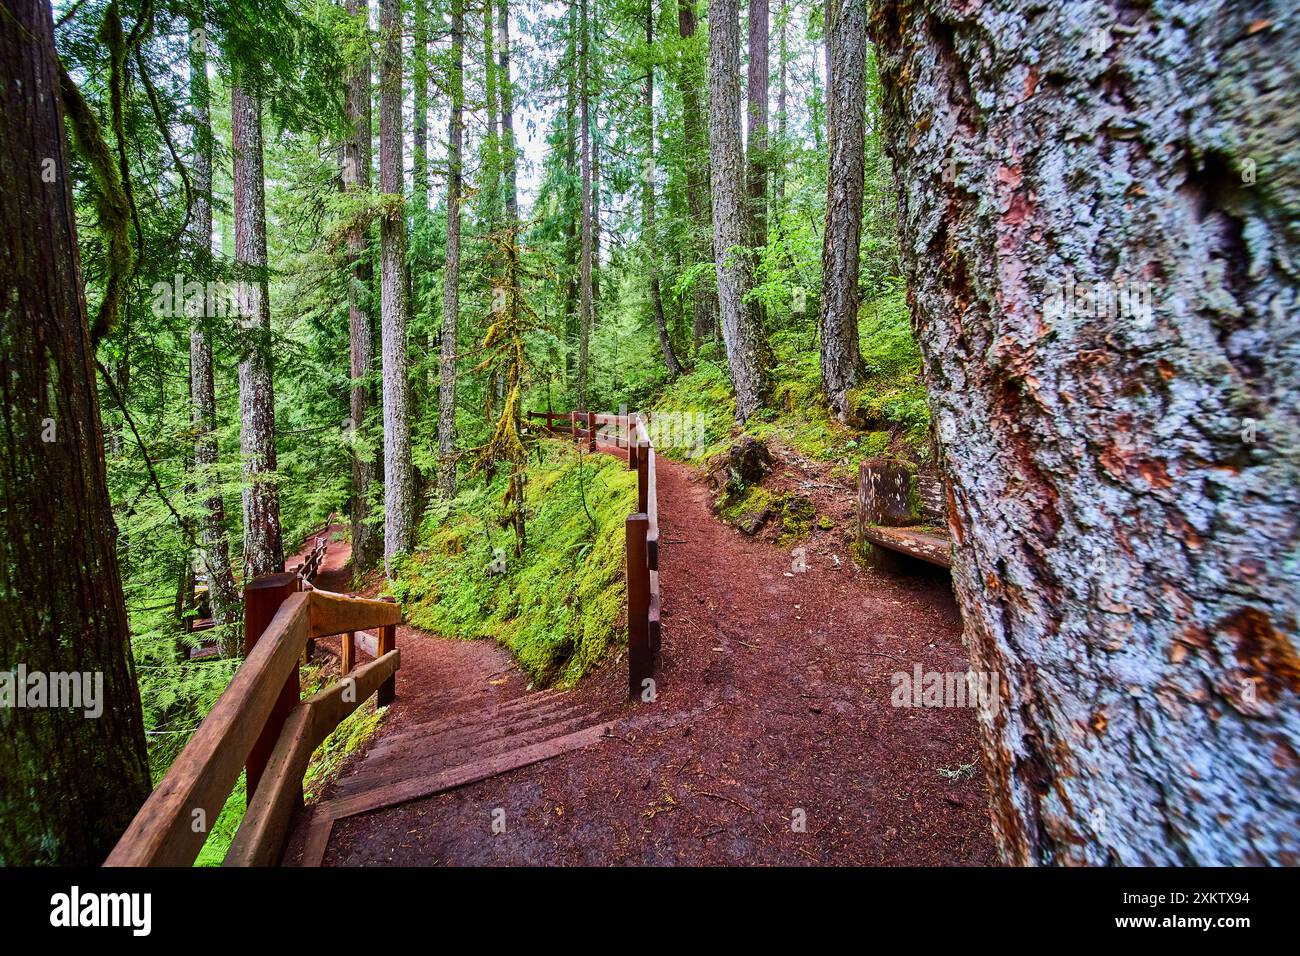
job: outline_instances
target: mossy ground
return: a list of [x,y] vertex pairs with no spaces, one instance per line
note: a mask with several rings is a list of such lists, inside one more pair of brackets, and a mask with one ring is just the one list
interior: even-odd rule
[[[914,339],[904,290],[903,285],[862,305],[859,315],[860,345],[867,377],[850,395],[851,425],[834,419],[822,398],[819,355],[813,327],[788,329],[773,334],[770,343],[774,356],[771,400],[745,423],[742,432],[771,444],[778,443],[811,460],[829,463],[830,478],[853,480],[860,460],[888,456],[917,465],[929,456],[929,414],[922,374],[922,357]],[[652,418],[690,416],[691,425],[675,432],[695,437],[692,445],[656,445],[663,455],[704,464],[727,450],[738,437],[733,433],[735,402],[723,358],[705,350],[692,371],[671,384],[652,407]],[[782,495],[761,486],[724,489],[717,505],[721,518],[738,527],[748,515],[768,511],[779,526],[779,539],[786,543],[807,535],[814,526],[826,530],[831,519],[809,510],[800,495]]]
[[[392,587],[411,626],[447,637],[467,639],[493,638],[505,646],[536,685],[572,686],[603,659],[610,646],[625,638],[617,629],[625,597],[623,559],[625,519],[635,510],[636,477],[619,458],[603,454],[589,455],[560,440],[542,441],[527,474],[527,532],[530,544],[517,558],[513,531],[501,525],[504,478],[467,485],[454,501],[430,509],[421,527],[420,550],[400,564]],[[493,573],[494,561],[505,566],[501,573]]]
[[[919,461],[928,454],[927,436],[929,416],[921,370],[921,354],[914,340],[904,291],[901,287],[862,305],[860,316],[861,347],[867,378],[851,395],[851,404],[864,427],[846,426],[832,417],[821,396],[819,353],[813,328],[782,330],[770,337],[774,358],[771,401],[745,422],[744,432],[760,439],[775,438],[809,459],[832,462],[842,469],[855,470],[858,461],[899,450]],[[673,382],[652,406],[652,416],[691,414],[692,427],[682,430],[697,439],[691,447],[656,445],[661,453],[682,460],[708,461],[731,444],[735,410],[734,398],[723,357],[705,348],[692,371]]]

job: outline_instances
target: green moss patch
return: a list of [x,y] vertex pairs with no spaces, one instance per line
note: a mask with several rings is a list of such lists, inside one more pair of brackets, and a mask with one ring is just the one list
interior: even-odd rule
[[453,502],[430,509],[421,531],[421,550],[401,563],[392,588],[412,626],[444,636],[465,639],[493,638],[505,646],[536,685],[572,686],[604,658],[610,646],[626,638],[617,627],[625,600],[623,556],[626,517],[635,510],[636,477],[621,459],[607,455],[587,455],[560,441],[544,441],[539,448],[540,459],[527,470],[527,549],[516,558],[513,532],[504,526],[501,500],[505,476],[466,488]]

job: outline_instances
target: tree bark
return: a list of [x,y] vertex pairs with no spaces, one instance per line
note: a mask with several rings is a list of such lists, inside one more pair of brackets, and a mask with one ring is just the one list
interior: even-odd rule
[[867,0],[827,0],[835,9],[830,47],[832,93],[828,106],[833,131],[828,167],[826,223],[823,238],[822,263],[823,285],[819,313],[822,390],[832,412],[843,421],[849,416],[848,393],[862,378],[862,363],[858,339],[859,267],[864,181],[867,30]]
[[79,259],[50,6],[36,0],[11,0],[0,20],[0,58],[7,80],[0,89],[0,188],[7,200],[0,204],[0,341],[0,414],[4,452],[0,463],[0,672],[53,675],[60,673],[102,675],[99,717],[88,720],[86,707],[29,707],[6,700],[0,736],[0,865],[97,865],[103,860],[150,791],[149,768],[107,487],[94,367]]
[[658,253],[655,229],[655,197],[654,186],[655,174],[654,83],[653,47],[654,39],[654,13],[653,0],[647,0],[646,13],[646,34],[648,62],[644,90],[644,107],[647,142],[643,197],[643,242],[646,252],[652,310],[661,349],[669,376],[674,378],[681,374],[682,368],[674,350],[668,331],[663,305],[658,270]]
[[408,387],[406,345],[408,314],[403,166],[401,0],[381,0],[381,24],[384,38],[380,80],[380,188],[391,205],[380,221],[381,245],[381,331],[385,506],[384,558],[391,573],[391,558],[412,548],[414,535],[413,479],[408,411]]
[[[198,490],[202,497],[200,527],[204,563],[214,620],[220,626],[227,655],[238,655],[243,645],[238,625],[242,619],[240,595],[232,571],[219,476],[213,353],[207,329],[207,317],[197,310],[190,328],[190,391],[192,423],[194,430],[194,468]],[[204,280],[212,278],[212,176],[213,142],[211,127],[210,87],[207,75],[207,39],[203,20],[189,19],[190,103],[193,117],[195,140],[191,179],[193,197],[188,238],[195,276]]]
[[743,423],[764,401],[767,390],[767,349],[761,324],[754,305],[743,301],[752,284],[750,257],[732,251],[745,245],[744,173],[740,129],[739,14],[737,0],[709,0],[710,156],[714,234],[714,253],[723,336],[736,397],[736,418]]
[[568,20],[565,131],[565,165],[568,178],[565,189],[565,255],[566,275],[565,308],[566,381],[575,375],[577,365],[575,358],[579,335],[578,304],[579,266],[580,256],[578,235],[581,203],[573,184],[578,180],[577,136],[575,119],[578,101],[577,83],[578,29],[576,16],[577,2],[570,2]]
[[462,165],[463,57],[464,35],[463,0],[451,0],[451,31],[450,116],[448,134],[447,236],[440,360],[439,411],[439,490],[443,498],[452,499],[456,492],[455,434],[457,333],[459,309]]
[[[708,146],[699,91],[704,82],[704,72],[696,70],[697,62],[689,49],[683,52],[679,77],[680,88],[683,99],[683,131],[686,149],[687,203],[693,225],[693,247],[697,262],[711,262],[712,221],[708,163]],[[714,336],[717,326],[717,289],[714,281],[697,281],[694,288],[693,305],[693,327],[695,352],[699,351],[703,338]],[[693,0],[678,0],[679,37],[687,41],[697,33],[697,20]]]
[[244,580],[284,570],[276,476],[276,441],[272,349],[268,287],[260,96],[244,88],[237,79],[232,87],[232,130],[236,263],[240,276],[243,301],[241,355],[238,367],[243,472]]
[[749,244],[756,250],[765,245],[767,240],[767,202],[769,95],[769,0],[749,0],[748,29],[747,128],[748,132],[747,171]]
[[[351,268],[348,285],[350,400],[349,416],[354,430],[363,430],[373,404],[374,339],[372,282],[373,270],[369,248],[369,228],[356,226],[348,231],[347,245]],[[349,133],[343,147],[343,181],[345,190],[369,193],[371,186],[371,60],[367,44],[347,78],[346,105]],[[367,520],[371,507],[371,489],[376,477],[376,461],[372,454],[353,453],[349,512],[350,515],[353,566],[359,570],[367,569],[380,557],[382,542],[378,529]],[[346,12],[369,34],[367,0],[347,0]]]
[[1296,652],[1300,596],[1300,326],[1293,317],[1300,277],[1300,176],[1285,155],[1300,135],[1294,92],[1299,86],[1300,16],[1281,4],[1257,22],[1218,2],[1125,6],[1090,0],[1059,6],[992,0],[980,5],[880,2],[872,19],[900,207],[905,264],[940,449],[946,466],[956,585],[974,669],[999,674],[1004,704],[980,717],[996,841],[1004,861],[1017,864],[1296,864],[1300,859],[1300,660]]
[[428,162],[428,117],[429,99],[428,92],[429,40],[427,8],[429,0],[413,0],[412,47],[413,113],[413,138],[412,145],[413,193],[416,208],[421,214],[427,210],[429,177]]
[[513,120],[513,86],[511,78],[510,55],[509,0],[499,0],[497,27],[498,81],[501,106],[501,137],[500,150],[505,178],[507,220],[513,230],[518,224],[517,161]]
[[586,410],[589,354],[589,338],[592,325],[593,301],[593,270],[592,149],[590,123],[589,28],[586,0],[580,0],[579,23],[579,91],[580,155],[582,199],[581,204],[581,242],[579,284],[579,352],[576,397],[576,405],[579,410]]

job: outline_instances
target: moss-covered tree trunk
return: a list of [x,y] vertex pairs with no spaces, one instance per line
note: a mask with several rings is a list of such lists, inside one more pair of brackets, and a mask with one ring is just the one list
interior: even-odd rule
[[1175,3],[879,2],[871,26],[881,58],[889,151],[895,163],[904,254],[932,409],[947,472],[956,582],[974,668],[1001,674],[1002,706],[980,716],[995,837],[1008,863],[1300,864],[1300,322],[1300,170],[1293,151],[1300,138],[1300,11],[1288,2],[1243,6],[1205,0]]
[[[0,865],[49,864],[95,865],[102,861],[148,794],[150,786],[141,708],[132,660],[106,478],[92,349],[82,283],[49,4],[36,0],[7,0],[0,26],[0,59],[6,81],[0,86],[0,228],[0,487],[0,672],[6,672],[0,736]],[[16,676],[84,674],[102,680],[101,715],[86,717],[89,707],[18,706]]]

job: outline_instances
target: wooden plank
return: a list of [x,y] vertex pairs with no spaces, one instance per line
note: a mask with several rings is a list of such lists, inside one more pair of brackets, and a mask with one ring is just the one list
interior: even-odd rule
[[312,731],[313,749],[317,746],[345,719],[373,694],[377,692],[382,684],[392,676],[400,666],[400,650],[395,649],[359,668],[352,674],[329,686],[306,700],[304,704],[312,708],[315,714]]
[[595,725],[566,735],[455,767],[423,777],[401,781],[354,796],[318,804],[317,812],[330,817],[333,821],[358,814],[401,804],[469,784],[560,755],[596,743],[614,728],[614,722]]
[[661,607],[659,587],[659,576],[657,571],[651,570],[650,575],[650,592],[647,616],[648,621],[650,650],[653,657],[660,654],[661,644],[660,640],[661,622]]
[[946,538],[931,534],[903,528],[868,527],[861,532],[864,538],[876,545],[908,555],[946,569],[951,567],[951,542]]
[[202,811],[209,826],[215,822],[290,673],[296,672],[297,662],[307,639],[310,595],[298,593],[289,596],[230,683],[175,762],[137,814],[106,861],[106,866],[191,865],[207,837],[206,831],[194,832],[195,811]]
[[317,589],[313,591],[310,607],[310,637],[314,639],[369,628],[374,628],[401,623],[402,614],[399,606],[385,601],[349,597],[341,594]]
[[300,865],[306,867],[317,867],[322,864],[334,822],[334,818],[318,811],[310,823]]
[[652,571],[658,571],[659,541],[659,531],[657,517],[656,453],[651,445],[648,452],[646,510],[648,519],[647,542],[647,549],[649,566]]
[[313,713],[310,707],[303,703],[294,708],[286,722],[276,746],[264,770],[262,779],[223,861],[222,866],[272,866],[278,862],[288,830],[291,816],[301,797],[303,777],[308,767],[314,747],[312,740]]
[[647,518],[643,513],[638,513],[627,517],[625,525],[625,558],[629,665],[628,670],[628,690],[630,699],[638,699],[643,691],[643,681],[651,676],[653,668],[653,657],[650,647],[648,615],[650,594],[650,572],[647,564],[646,543]]
[[400,652],[395,650],[357,670],[355,674],[321,691],[298,706],[288,720],[264,773],[263,779],[245,815],[222,866],[273,866],[281,855],[291,816],[298,802],[303,778],[314,750],[400,666]]

